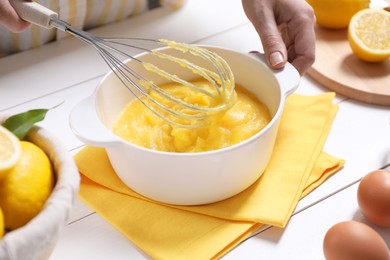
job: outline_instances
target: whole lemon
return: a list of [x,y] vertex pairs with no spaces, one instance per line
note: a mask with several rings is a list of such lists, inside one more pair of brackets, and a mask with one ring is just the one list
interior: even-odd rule
[[354,14],[361,10],[369,7],[370,0],[306,0],[312,7],[316,16],[316,21],[321,27],[335,29],[347,28],[350,20]]
[[41,148],[31,142],[21,141],[22,154],[18,162],[7,174],[0,182],[0,207],[3,209],[5,228],[9,230],[13,230],[26,224],[39,213],[42,209],[53,188],[55,180],[50,160]]

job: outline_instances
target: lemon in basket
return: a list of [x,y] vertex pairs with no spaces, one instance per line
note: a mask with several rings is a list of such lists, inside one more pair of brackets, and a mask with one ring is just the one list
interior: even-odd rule
[[360,11],[354,15],[350,22],[348,32],[348,40],[352,50],[355,55],[362,60],[370,62],[377,62],[385,60],[390,57],[390,12],[379,9],[366,9]]
[[11,168],[15,166],[19,159],[21,155],[21,148],[19,140],[14,134],[4,127],[0,125],[0,180],[1,180]]
[[350,20],[355,13],[361,10],[369,7],[370,0],[306,0],[312,7],[316,16],[316,20],[317,24],[323,27],[327,28],[336,29],[347,28]]
[[50,160],[41,148],[30,142],[24,141],[20,141],[22,150],[20,159],[17,163],[4,177],[0,182],[0,206],[3,211],[5,227],[8,230],[13,230],[26,224],[39,213],[42,209],[53,188],[55,180]]

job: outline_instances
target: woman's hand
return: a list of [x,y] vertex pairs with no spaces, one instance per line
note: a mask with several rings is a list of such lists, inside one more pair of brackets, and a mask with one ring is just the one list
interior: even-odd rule
[[21,19],[20,18],[8,0],[0,0],[0,25],[2,25],[9,29],[11,31],[17,33],[15,32],[20,32],[24,30],[30,26],[30,23],[25,21]]
[[315,17],[312,7],[304,0],[242,0],[245,13],[254,26],[260,37],[269,66],[273,69],[278,69],[283,68],[287,60],[303,75],[310,67],[314,63],[315,57],[315,34],[314,29],[315,21]]

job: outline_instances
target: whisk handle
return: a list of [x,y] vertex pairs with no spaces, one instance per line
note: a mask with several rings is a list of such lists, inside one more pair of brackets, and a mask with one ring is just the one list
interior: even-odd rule
[[15,10],[22,19],[45,28],[50,29],[54,27],[51,23],[53,19],[57,19],[58,15],[57,13],[35,2],[28,2],[20,0],[10,0],[11,5],[13,6]]

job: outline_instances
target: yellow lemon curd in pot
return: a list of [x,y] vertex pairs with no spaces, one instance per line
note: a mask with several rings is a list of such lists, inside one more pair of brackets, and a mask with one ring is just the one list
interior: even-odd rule
[[[112,130],[116,135],[127,141],[137,145],[155,150],[170,152],[177,152],[181,153],[190,152],[199,152],[215,150],[230,146],[246,140],[260,131],[270,122],[271,117],[267,107],[263,104],[251,93],[241,86],[236,84],[235,86],[236,98],[235,103],[228,109],[222,113],[210,114],[207,125],[194,128],[184,128],[171,125],[164,121],[145,106],[137,99],[131,101],[114,122]],[[168,84],[158,86],[167,91],[174,91],[176,95],[178,92],[186,96],[186,101],[193,104],[198,104],[204,102],[204,95],[199,95],[199,93],[177,83],[168,83]],[[201,85],[211,84],[203,79],[191,81],[192,83]]]

